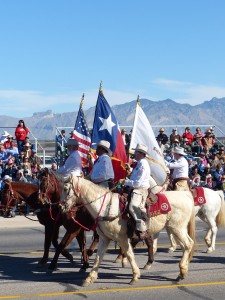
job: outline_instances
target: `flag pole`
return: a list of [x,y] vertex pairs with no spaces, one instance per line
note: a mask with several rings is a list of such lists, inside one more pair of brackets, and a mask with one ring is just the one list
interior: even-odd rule
[[140,107],[140,96],[138,94],[137,99],[137,103]]
[[102,84],[102,80],[100,83],[99,92],[102,93],[103,96]]
[[84,93],[83,93],[80,103],[80,107],[81,109],[83,104],[84,98]]

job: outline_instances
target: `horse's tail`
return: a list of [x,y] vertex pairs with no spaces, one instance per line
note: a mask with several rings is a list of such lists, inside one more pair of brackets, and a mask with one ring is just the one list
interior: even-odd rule
[[221,199],[221,206],[218,214],[216,218],[216,223],[218,227],[225,227],[225,209],[224,192],[221,190],[217,191],[216,191],[219,195]]
[[196,244],[195,237],[195,212],[194,203],[193,201],[192,212],[188,225],[188,232],[189,236],[192,240],[193,242],[193,246],[189,254],[189,255],[188,259],[190,263],[190,261],[194,253],[195,249],[195,242]]

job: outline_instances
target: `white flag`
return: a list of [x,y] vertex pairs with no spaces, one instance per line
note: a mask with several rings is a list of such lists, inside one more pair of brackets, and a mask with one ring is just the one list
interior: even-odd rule
[[137,144],[145,144],[148,148],[148,155],[147,157],[150,164],[151,172],[152,177],[154,178],[157,184],[161,186],[165,183],[167,176],[166,170],[167,170],[165,165],[164,158],[157,142],[153,131],[148,119],[147,118],[140,105],[139,101],[137,101],[136,110],[133,129],[132,128],[132,133],[130,145],[130,149],[136,148]]

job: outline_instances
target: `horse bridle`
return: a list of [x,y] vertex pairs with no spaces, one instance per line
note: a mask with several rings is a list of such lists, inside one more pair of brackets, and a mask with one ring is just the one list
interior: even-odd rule
[[[15,197],[14,192],[12,188],[12,185],[9,183],[8,182],[9,188],[7,191],[4,191],[4,188],[3,191],[7,196],[7,202],[5,208],[5,212],[10,209],[10,204],[15,200],[17,205],[18,201],[19,200]],[[9,194],[9,198],[8,196]]]
[[46,175],[42,175],[41,174],[42,178],[46,179],[47,184],[46,185],[44,193],[41,189],[42,179],[40,183],[40,178],[39,181],[39,185],[38,183],[39,189],[38,193],[39,195],[40,200],[44,206],[45,203],[46,204],[51,205],[49,206],[53,205],[52,201],[51,201],[50,197],[48,197],[49,184],[51,183],[53,187],[55,183],[55,187],[57,188],[57,184],[54,175],[53,178],[53,182],[51,182],[50,178],[50,174],[48,173],[46,177]]

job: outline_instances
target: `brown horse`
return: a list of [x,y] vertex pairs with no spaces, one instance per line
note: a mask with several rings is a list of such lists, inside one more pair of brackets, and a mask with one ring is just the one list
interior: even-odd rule
[[[57,248],[53,259],[48,269],[52,272],[56,267],[59,255],[65,251],[64,249],[68,246],[75,237],[77,238],[82,253],[83,261],[83,265],[81,270],[86,270],[89,266],[89,257],[86,250],[86,242],[85,231],[90,230],[94,222],[93,218],[90,215],[84,207],[80,207],[79,209],[73,209],[68,212],[60,213],[61,221],[66,230],[66,232],[63,238]],[[62,202],[60,199],[62,192],[62,188],[64,185],[64,180],[63,178],[47,168],[41,170],[39,177],[39,185],[40,193],[42,196],[42,201],[46,204],[53,199],[57,199],[58,203]]]
[[[70,261],[73,262],[73,256],[66,250],[59,247],[58,239],[60,226],[64,225],[67,230],[67,226],[70,224],[75,237],[76,236],[83,258],[83,264],[82,269],[85,269],[89,266],[88,261],[88,257],[86,253],[86,246],[85,241],[84,230],[80,230],[82,228],[71,221],[71,213],[68,214],[61,215],[59,206],[60,198],[59,194],[61,191],[62,186],[57,186],[57,193],[48,194],[48,190],[44,195],[40,193],[37,185],[21,182],[6,182],[3,188],[1,197],[3,202],[6,203],[6,209],[23,201],[25,202],[35,210],[39,223],[45,227],[44,253],[42,258],[38,264],[43,265],[47,263],[49,255],[49,250],[52,243],[55,248],[64,256]],[[47,197],[48,201],[44,203],[43,197]],[[67,220],[69,214],[70,214],[70,223]],[[51,264],[52,268],[55,268],[54,264]],[[76,213],[74,211],[74,216]],[[73,228],[74,225],[76,229]],[[68,243],[71,241],[69,239]]]
[[[64,248],[70,244],[74,237],[77,237],[78,231],[83,229],[88,230],[93,229],[93,225],[94,221],[85,208],[81,205],[76,213],[76,219],[73,215],[73,212],[65,212],[62,214],[63,224],[67,231],[65,235],[57,248],[53,259],[49,267],[49,270],[54,270],[56,266],[58,258],[60,253]],[[58,197],[62,196],[59,193],[58,186],[63,185],[64,181],[61,176],[59,176],[54,172],[46,168],[41,170],[39,177],[39,184],[41,193],[46,202],[48,200],[48,196],[52,198],[55,193]],[[153,242],[151,236],[144,239],[148,249],[148,260],[144,268],[147,269],[146,270],[150,268],[154,260],[153,249]],[[95,230],[94,239],[92,243],[87,252],[87,256],[84,264],[87,268],[89,265],[88,260],[88,256],[92,255],[99,242],[99,238]],[[127,259],[121,252],[115,261],[116,262],[122,261],[122,267],[126,264]],[[134,248],[140,240],[138,239],[132,239],[131,243]],[[47,197],[44,195],[47,193]]]

